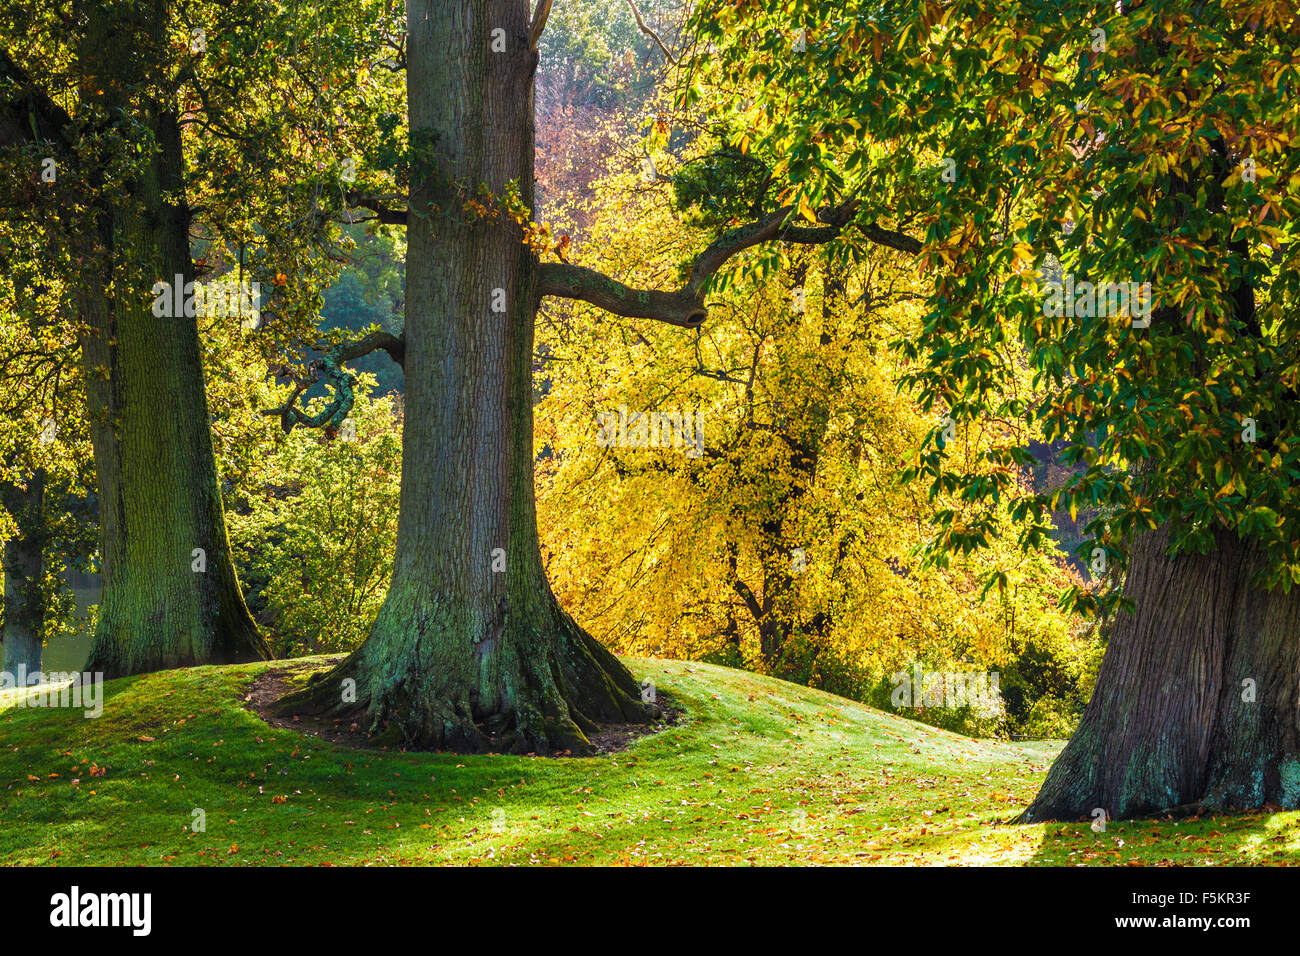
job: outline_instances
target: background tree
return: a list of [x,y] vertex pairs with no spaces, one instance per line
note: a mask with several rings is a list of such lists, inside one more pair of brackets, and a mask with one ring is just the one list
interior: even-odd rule
[[[922,568],[913,552],[930,537],[929,518],[940,509],[969,509],[954,495],[929,499],[923,488],[898,484],[897,473],[934,422],[895,387],[905,367],[889,342],[920,327],[919,284],[910,258],[888,250],[869,251],[860,264],[845,262],[831,246],[758,247],[736,258],[743,268],[730,285],[711,296],[711,320],[693,332],[610,317],[583,303],[549,302],[541,312],[538,335],[543,374],[537,411],[539,520],[548,573],[562,602],[581,624],[619,652],[740,665],[890,708],[893,674],[920,662],[927,672],[1006,670],[1023,656],[1032,657],[1007,686],[1015,697],[1004,720],[935,710],[924,717],[967,732],[1024,732],[1077,719],[1088,644],[1074,618],[1049,605],[1072,578],[1056,554],[1018,554],[1010,521],[991,551],[955,557],[950,566]],[[683,182],[716,157],[702,136],[683,157],[660,156],[662,181],[651,191],[640,181],[640,164],[598,183],[597,201],[585,205],[593,235],[569,252],[574,261],[647,284],[671,275],[678,259],[689,254],[707,215],[696,202],[680,213]],[[973,463],[999,437],[994,423],[954,432],[959,452]],[[651,414],[686,417],[689,435],[649,433],[645,423]],[[630,441],[610,442],[599,422],[625,412]],[[978,581],[990,567],[1008,572],[1005,587],[981,596]],[[705,437],[701,449],[689,444],[698,427]]]
[[[195,662],[243,660],[267,653],[245,605],[230,559],[209,431],[209,412],[201,372],[201,346],[188,293],[195,282],[230,272],[267,290],[261,316],[277,331],[267,342],[281,342],[314,327],[320,279],[335,231],[331,211],[343,203],[342,156],[322,163],[320,126],[330,124],[329,149],[346,149],[365,137],[335,119],[356,102],[367,74],[357,59],[383,59],[389,21],[374,15],[383,5],[319,5],[310,16],[259,2],[176,6],[161,0],[132,10],[102,4],[8,5],[0,26],[0,48],[14,50],[21,36],[24,62],[1,56],[0,145],[6,146],[6,195],[40,262],[59,267],[76,297],[73,311],[84,367],[101,513],[104,596],[89,667],[113,675]],[[320,44],[316,32],[330,25],[344,28],[353,45]],[[158,313],[157,282],[163,282],[182,306]],[[293,55],[286,58],[263,42],[268,30],[287,39]],[[47,183],[38,175],[50,162],[59,173]],[[373,123],[366,131],[372,144],[380,137]],[[140,55],[120,57],[123,42]]]
[[41,671],[44,644],[76,627],[75,608],[63,576],[69,570],[82,570],[94,550],[93,470],[84,414],[77,338],[59,318],[68,305],[65,290],[21,258],[4,255],[14,237],[6,222],[0,223],[0,350],[5,397],[0,405],[0,417],[7,425],[0,433],[0,538],[4,539],[2,568],[4,580],[3,622],[4,666],[12,675],[25,666],[29,674]]
[[[661,77],[664,57],[652,38],[637,27],[635,15],[626,0],[586,0],[555,5],[538,44],[540,58],[536,80],[536,113],[545,119],[536,128],[536,197],[538,209],[548,217],[558,199],[571,206],[572,231],[580,235],[588,220],[579,202],[592,198],[592,186],[612,156],[636,153],[638,134],[657,113]],[[670,43],[680,18],[673,3],[659,1],[638,5],[642,20],[656,29]]]

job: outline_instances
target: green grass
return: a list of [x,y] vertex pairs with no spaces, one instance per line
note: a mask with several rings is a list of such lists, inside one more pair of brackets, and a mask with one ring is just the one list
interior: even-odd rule
[[[637,678],[649,677],[685,709],[684,721],[615,755],[587,759],[411,754],[345,749],[268,726],[241,704],[248,686],[267,664],[189,669],[109,682],[102,718],[85,720],[80,711],[17,708],[0,699],[0,704],[0,858],[6,865],[495,864],[998,864],[1097,865],[1274,863],[1300,860],[1300,828],[1296,813],[1109,824],[1104,834],[1084,824],[1006,825],[1031,798],[1060,742],[1013,744],[972,740],[892,716],[831,695],[739,671],[701,664],[629,659]],[[206,833],[189,831],[194,808],[206,812]]]

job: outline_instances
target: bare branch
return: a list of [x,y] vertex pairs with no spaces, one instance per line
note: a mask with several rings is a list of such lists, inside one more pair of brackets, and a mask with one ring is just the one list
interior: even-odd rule
[[672,65],[677,66],[677,61],[657,34],[649,27],[645,23],[640,13],[632,0],[626,0],[640,31],[652,38],[663,54]]
[[375,213],[374,219],[384,224],[405,226],[408,222],[408,213],[406,209],[398,209],[388,204],[396,198],[399,202],[401,197],[377,197],[365,196],[355,192],[348,192],[344,197],[346,202],[350,205],[369,209]]

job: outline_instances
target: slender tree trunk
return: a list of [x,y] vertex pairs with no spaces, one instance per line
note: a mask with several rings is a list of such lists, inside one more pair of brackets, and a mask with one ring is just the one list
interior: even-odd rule
[[[193,281],[187,208],[165,198],[183,189],[184,156],[177,116],[169,107],[132,98],[125,88],[140,78],[122,75],[117,15],[93,4],[86,53],[108,111],[130,104],[134,119],[153,132],[160,148],[143,162],[125,198],[100,211],[99,235],[112,258],[112,287],[84,291],[79,304],[90,331],[82,342],[91,433],[98,479],[104,586],[99,622],[86,669],[112,677],[171,667],[263,659],[269,653],[247,609],[232,563],[214,462],[196,319],[192,317],[153,315],[153,282]],[[166,44],[167,4],[158,0],[152,15],[140,15],[132,43]],[[136,48],[136,56],[147,62],[147,51]]]
[[533,204],[533,77],[537,55],[528,49],[529,5],[525,0],[408,0],[408,88],[412,144],[432,150],[427,166],[413,168],[408,231],[403,466],[396,559],[390,590],[366,643],[313,690],[285,701],[287,709],[313,704],[347,710],[348,679],[355,680],[356,704],[367,707],[372,731],[386,725],[388,737],[422,748],[527,752],[587,751],[589,733],[599,722],[644,720],[651,714],[632,675],[559,607],[544,573],[537,533],[533,477],[533,332],[538,299],[530,254],[509,217],[476,217],[465,205],[483,185],[499,198],[515,182],[525,205]]
[[1025,822],[1092,817],[1099,808],[1112,820],[1193,804],[1214,809],[1254,809],[1270,804],[1289,809],[1300,807],[1300,592],[1264,592],[1249,586],[1252,575],[1263,563],[1255,548],[1223,532],[1211,553],[1168,558],[1166,530],[1145,533],[1135,544],[1125,594],[1134,601],[1134,612],[1118,614],[1094,694],[1077,730],[1049,772],[1042,789],[1023,817]]
[[45,605],[41,585],[44,569],[45,522],[44,515],[45,482],[43,472],[36,471],[24,492],[10,485],[0,485],[0,499],[18,525],[18,534],[5,541],[3,549],[4,595],[4,669],[11,674],[17,674],[21,666],[30,674],[41,670],[45,614]]

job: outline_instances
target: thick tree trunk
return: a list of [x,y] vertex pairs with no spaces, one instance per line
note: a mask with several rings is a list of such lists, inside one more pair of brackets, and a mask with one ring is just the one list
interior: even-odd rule
[[[183,190],[184,158],[177,116],[165,106],[133,104],[137,120],[153,131],[160,149],[147,159],[128,192],[129,198],[101,211],[99,232],[114,260],[113,291],[85,289],[79,302],[90,332],[83,341],[88,407],[98,480],[104,585],[99,623],[86,668],[110,677],[187,665],[236,662],[268,657],[268,650],[248,612],[232,563],[214,462],[196,319],[183,315],[155,317],[151,287],[155,281],[193,280],[188,233],[188,209],[165,198]],[[120,54],[114,51],[115,30],[123,26],[99,7],[87,35],[88,56],[99,65],[106,110],[130,101],[124,89],[135,78],[120,76]],[[160,48],[166,41],[166,4],[158,2],[154,16],[141,19],[135,44],[146,36]]]
[[1265,592],[1249,586],[1262,561],[1256,549],[1227,533],[1218,534],[1216,548],[1208,554],[1168,558],[1166,530],[1141,535],[1135,545],[1124,593],[1134,601],[1134,611],[1117,616],[1095,692],[1073,737],[1052,767],[1042,789],[1023,817],[1026,822],[1093,817],[1099,808],[1114,820],[1193,804],[1212,809],[1254,809],[1270,804],[1289,809],[1300,807],[1300,710],[1300,590]]
[[29,675],[41,670],[45,611],[41,582],[44,570],[44,475],[39,471],[31,478],[24,492],[10,485],[0,485],[0,499],[18,525],[18,534],[5,541],[3,549],[4,595],[4,671],[16,676],[21,666]]
[[[528,49],[529,5],[525,0],[408,0],[408,86],[412,143],[432,145],[429,167],[413,169],[407,252],[406,383],[401,497],[395,566],[390,590],[366,643],[308,693],[285,699],[285,708],[366,706],[371,727],[411,746],[472,751],[582,752],[590,748],[586,735],[599,722],[645,720],[650,714],[630,673],[560,608],[545,577],[537,534],[533,477],[533,331],[538,298],[531,256],[509,216],[477,217],[464,204],[483,185],[499,198],[515,182],[526,205],[533,202],[532,80],[537,55]],[[356,681],[355,705],[345,695],[348,678]]]

